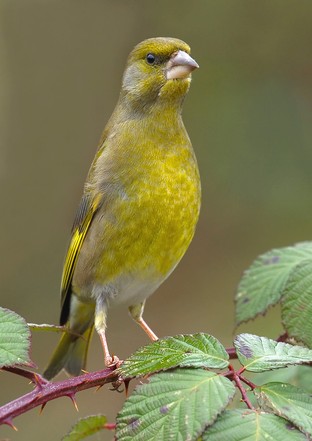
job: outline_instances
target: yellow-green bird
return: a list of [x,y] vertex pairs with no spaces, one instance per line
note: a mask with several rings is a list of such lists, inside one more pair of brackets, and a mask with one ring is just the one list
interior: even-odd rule
[[172,272],[186,251],[193,237],[200,209],[200,181],[196,158],[181,116],[182,104],[191,84],[191,72],[199,66],[190,55],[190,47],[183,41],[173,38],[152,38],[139,43],[129,55],[122,81],[120,96],[115,109],[103,133],[98,150],[87,177],[81,202],[77,212],[65,261],[61,286],[62,305],[60,323],[71,331],[64,333],[43,375],[50,380],[63,369],[72,375],[79,375],[85,366],[88,346],[94,326],[99,335],[104,351],[104,362],[107,367],[118,362],[118,358],[110,355],[105,335],[108,308],[120,304],[127,305],[132,317],[154,341],[158,338],[142,318],[145,301]]

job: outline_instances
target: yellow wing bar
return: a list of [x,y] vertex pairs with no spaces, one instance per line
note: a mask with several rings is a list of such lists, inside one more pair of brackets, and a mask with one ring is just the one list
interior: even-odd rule
[[65,260],[62,277],[61,288],[61,301],[62,305],[61,324],[66,322],[69,311],[70,289],[73,275],[81,247],[95,213],[99,207],[101,196],[100,196],[91,202],[89,196],[85,195],[82,200],[75,219],[72,235]]

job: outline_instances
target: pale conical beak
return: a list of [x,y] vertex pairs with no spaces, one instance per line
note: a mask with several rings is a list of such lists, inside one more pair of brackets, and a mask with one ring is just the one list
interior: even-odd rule
[[166,76],[167,80],[174,79],[178,79],[187,78],[192,71],[200,67],[197,63],[190,55],[183,51],[179,50],[172,55],[167,65]]

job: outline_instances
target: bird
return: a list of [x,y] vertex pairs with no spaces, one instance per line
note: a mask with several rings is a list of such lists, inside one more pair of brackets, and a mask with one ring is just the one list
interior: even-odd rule
[[121,305],[128,307],[130,315],[141,327],[152,341],[159,339],[142,317],[146,300],[170,275],[185,253],[194,235],[199,215],[201,199],[201,187],[197,160],[181,116],[183,102],[191,83],[192,72],[199,67],[196,61],[190,56],[190,46],[180,39],[168,37],[148,38],[136,45],[129,55],[122,79],[120,95],[115,108],[102,134],[96,154],[88,173],[81,201],[74,220],[70,241],[64,263],[61,285],[61,305],[60,324],[66,328],[42,376],[51,381],[63,368],[68,375],[76,376],[84,372],[89,344],[94,328],[99,335],[103,350],[105,367],[116,366],[119,361],[118,357],[110,354],[106,338],[107,312],[110,307]]

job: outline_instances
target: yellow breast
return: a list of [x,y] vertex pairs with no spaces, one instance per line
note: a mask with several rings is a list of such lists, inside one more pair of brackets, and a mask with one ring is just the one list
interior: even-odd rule
[[200,205],[200,183],[196,159],[188,137],[181,120],[178,125],[170,127],[163,132],[151,121],[149,136],[141,137],[138,131],[133,131],[130,121],[122,127],[122,138],[115,132],[106,141],[105,148],[97,160],[96,166],[92,172],[93,188],[89,185],[89,191],[101,192],[103,196],[103,203],[93,221],[80,253],[78,264],[84,267],[84,274],[89,273],[89,282],[96,281],[97,284],[108,284],[125,275],[144,278],[164,279],[178,263],[187,249],[193,236],[198,218]]

